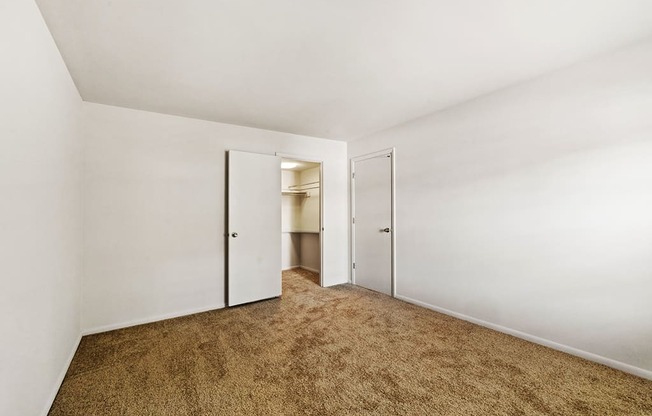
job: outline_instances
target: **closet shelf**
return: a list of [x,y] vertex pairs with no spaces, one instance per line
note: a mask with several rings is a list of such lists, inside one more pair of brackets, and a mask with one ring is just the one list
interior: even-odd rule
[[282,189],[282,195],[299,196],[306,197],[310,197],[310,193],[307,191],[314,189],[320,189],[320,181],[314,182],[308,182],[308,183],[292,185],[288,186],[288,189]]
[[311,197],[310,196],[309,192],[305,191],[295,190],[282,190],[282,195],[296,196],[309,197]]
[[320,181],[316,181],[314,182],[310,182],[302,184],[292,185],[288,186],[288,190],[293,191],[303,191],[311,189],[319,189],[320,185]]

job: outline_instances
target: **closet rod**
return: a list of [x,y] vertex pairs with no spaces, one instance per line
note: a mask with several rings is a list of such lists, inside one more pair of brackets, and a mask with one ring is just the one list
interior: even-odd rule
[[312,189],[318,189],[321,187],[317,186],[313,186],[311,187],[296,189],[287,188],[289,189],[287,190],[294,191],[302,191]]
[[[301,187],[305,186],[319,184],[320,182],[318,181],[314,181],[316,182],[311,182],[303,184],[293,185],[288,186],[288,188],[292,188]],[[314,189],[313,187],[312,189]]]
[[282,194],[291,195],[307,195],[308,193],[309,192],[297,190],[282,190]]

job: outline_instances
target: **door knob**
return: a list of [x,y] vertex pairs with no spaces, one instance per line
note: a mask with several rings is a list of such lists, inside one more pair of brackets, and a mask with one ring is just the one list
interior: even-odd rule
[[390,231],[391,231],[389,227],[387,227],[381,230],[381,231],[386,233],[390,233]]
[[234,238],[237,238],[238,237],[238,233],[236,232],[234,232],[230,235]]

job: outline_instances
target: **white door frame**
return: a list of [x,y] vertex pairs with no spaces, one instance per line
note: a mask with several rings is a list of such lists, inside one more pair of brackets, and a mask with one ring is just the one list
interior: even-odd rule
[[320,286],[324,288],[324,245],[323,238],[324,228],[323,219],[324,207],[323,164],[323,160],[308,156],[306,156],[277,152],[274,154],[282,158],[315,163],[319,163],[319,192],[320,200],[319,205],[320,209],[319,218],[319,233],[320,255],[320,269],[319,273],[320,277]]
[[351,259],[350,262],[351,282],[355,285],[355,270],[354,266],[355,260],[355,226],[354,222],[355,214],[355,163],[380,156],[389,155],[391,159],[391,253],[391,291],[392,297],[396,296],[397,287],[396,282],[396,219],[395,196],[395,161],[396,149],[390,148],[359,156],[350,159],[350,221],[351,231],[350,254]]

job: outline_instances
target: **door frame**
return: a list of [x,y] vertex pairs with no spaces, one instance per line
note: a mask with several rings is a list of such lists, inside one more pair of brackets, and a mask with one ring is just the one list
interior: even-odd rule
[[275,155],[285,159],[290,159],[314,163],[319,163],[319,194],[320,198],[319,205],[320,212],[319,213],[319,234],[320,256],[320,268],[319,272],[320,282],[320,286],[324,288],[324,220],[323,222],[324,214],[324,200],[323,161],[322,159],[317,159],[313,157],[277,152],[276,151]]
[[358,162],[384,155],[389,155],[391,160],[391,250],[391,296],[396,297],[397,288],[396,279],[396,215],[395,192],[395,163],[396,149],[393,147],[355,157],[350,159],[350,173],[349,177],[350,183],[350,213],[349,224],[351,228],[350,251],[350,264],[351,282],[355,285],[355,225],[354,221],[355,215],[355,164]]

